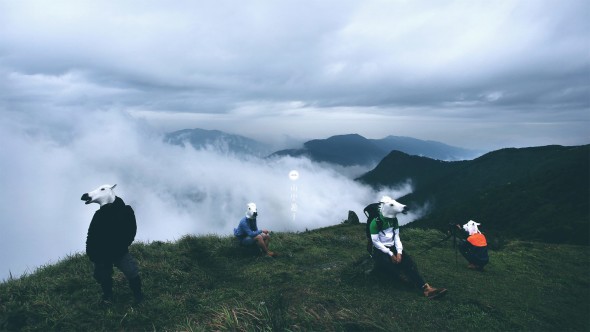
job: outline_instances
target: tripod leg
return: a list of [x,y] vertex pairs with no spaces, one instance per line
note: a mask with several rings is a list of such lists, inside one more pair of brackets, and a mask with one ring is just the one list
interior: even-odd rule
[[455,255],[456,271],[458,268],[458,260],[457,253],[458,249],[456,243],[456,235],[454,235],[454,243]]
[[436,246],[444,242],[449,239],[452,235],[451,233],[444,238],[434,244],[422,251],[417,253],[419,255],[426,252],[430,250]]

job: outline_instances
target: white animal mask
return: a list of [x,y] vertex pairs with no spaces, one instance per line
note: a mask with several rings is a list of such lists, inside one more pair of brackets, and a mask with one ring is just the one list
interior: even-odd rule
[[386,196],[382,196],[382,197],[379,202],[379,203],[383,203],[388,202],[394,199],[390,198],[392,197]]
[[382,215],[387,218],[392,218],[396,217],[397,214],[400,213],[406,214],[407,212],[406,205],[404,205],[387,196],[384,196],[381,201],[380,210]]
[[249,219],[253,219],[257,217],[257,208],[255,204],[256,203],[248,203],[247,206],[246,217]]
[[478,233],[480,233],[480,231],[478,229],[478,225],[479,227],[480,223],[477,223],[472,220],[471,220],[467,222],[467,223],[463,225],[463,229],[471,235]]
[[90,192],[86,193],[82,195],[81,200],[85,201],[85,204],[97,203],[102,207],[103,205],[111,203],[115,201],[115,195],[113,190],[116,186],[116,184],[114,185],[105,184]]

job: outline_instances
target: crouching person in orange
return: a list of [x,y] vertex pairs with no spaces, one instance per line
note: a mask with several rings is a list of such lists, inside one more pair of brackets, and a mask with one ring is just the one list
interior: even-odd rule
[[[460,252],[466,259],[469,263],[468,268],[479,271],[483,271],[484,267],[489,261],[486,236],[479,231],[478,227],[480,224],[470,220],[470,221],[461,227],[470,235],[465,240],[461,241],[458,248]],[[457,225],[458,229],[462,226]]]

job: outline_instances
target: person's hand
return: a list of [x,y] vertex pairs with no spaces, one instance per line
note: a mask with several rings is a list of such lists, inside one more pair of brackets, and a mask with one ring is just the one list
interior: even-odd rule
[[401,263],[402,257],[402,255],[398,253],[397,255],[393,255],[392,254],[391,259],[394,264],[398,264]]

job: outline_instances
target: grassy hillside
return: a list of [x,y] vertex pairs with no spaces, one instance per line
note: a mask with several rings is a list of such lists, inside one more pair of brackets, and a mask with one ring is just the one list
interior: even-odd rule
[[409,155],[395,151],[389,154],[375,169],[358,179],[363,182],[375,186],[392,185],[412,179],[415,192],[399,200],[406,205],[420,206],[428,202],[431,207],[430,214],[412,224],[416,227],[432,227],[443,228],[449,223],[463,223],[471,219],[483,223],[484,229],[495,235],[528,240],[538,240],[556,243],[590,244],[590,145],[572,147],[552,146],[516,149],[504,149],[492,152],[471,161],[445,162]]
[[364,224],[335,226],[302,233],[275,233],[272,248],[282,255],[275,259],[253,256],[238,249],[230,238],[213,236],[196,237],[188,236],[174,243],[135,244],[130,249],[140,263],[147,300],[139,306],[132,306],[132,296],[121,273],[115,272],[115,304],[106,307],[99,304],[99,286],[91,279],[91,263],[81,254],[71,256],[54,265],[43,267],[31,275],[0,284],[0,330],[107,330],[183,330],[187,331],[216,330],[292,330],[338,331],[343,330],[406,330],[410,331],[459,330],[589,331],[590,285],[587,277],[590,271],[590,248],[586,246],[556,245],[517,241],[507,243],[502,250],[490,252],[491,262],[484,273],[468,270],[460,255],[457,261],[450,242],[445,242],[425,253],[419,253],[443,237],[442,233],[432,230],[402,229],[402,237],[406,249],[412,252],[425,279],[435,286],[449,288],[448,296],[438,300],[427,300],[411,285],[376,274],[365,274],[372,266],[365,251]]

